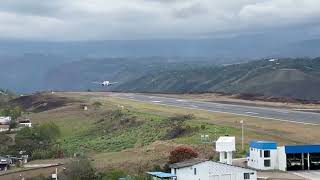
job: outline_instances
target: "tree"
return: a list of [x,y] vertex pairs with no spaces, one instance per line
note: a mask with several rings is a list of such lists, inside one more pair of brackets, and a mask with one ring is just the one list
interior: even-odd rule
[[174,149],[174,150],[170,152],[170,156],[169,157],[170,163],[175,163],[180,162],[194,158],[196,158],[198,157],[198,153],[194,151],[191,147],[184,146],[180,146]]
[[13,144],[13,139],[11,137],[4,134],[1,134],[0,137],[1,146],[0,147],[0,154],[4,153],[2,154],[4,154],[9,150],[9,146]]
[[15,139],[16,144],[15,146],[16,150],[22,150],[26,151],[29,155],[32,155],[32,151],[33,152],[37,150],[52,150],[52,148],[51,148],[54,144],[54,143],[59,136],[60,134],[60,130],[58,126],[53,123],[46,123],[39,126],[35,126],[31,128],[26,127],[17,132]]
[[5,108],[1,113],[1,115],[6,116],[10,116],[14,122],[18,117],[20,117],[22,113],[22,112],[21,108],[17,106],[13,108]]

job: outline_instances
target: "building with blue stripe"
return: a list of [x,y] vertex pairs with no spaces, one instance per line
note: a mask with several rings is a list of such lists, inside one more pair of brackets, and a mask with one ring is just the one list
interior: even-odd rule
[[276,169],[284,171],[297,170],[320,170],[320,144],[293,145],[287,145],[278,147],[276,142],[272,141],[250,141],[250,150],[247,158],[248,162],[248,166],[256,169],[263,170],[274,170]]

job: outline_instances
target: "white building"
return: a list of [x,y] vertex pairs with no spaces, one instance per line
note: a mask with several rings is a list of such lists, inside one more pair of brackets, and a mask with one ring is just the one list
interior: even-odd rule
[[239,167],[234,166],[222,163],[205,160],[195,159],[183,162],[170,165],[171,171],[172,174],[176,175],[176,180],[257,180],[257,175],[256,171]]
[[250,144],[250,151],[249,155],[247,159],[248,161],[248,166],[254,168],[254,169],[265,170],[298,171],[299,170],[320,170],[320,144],[298,145],[288,145],[277,147],[277,142],[267,141],[252,141]]
[[248,166],[255,169],[264,170],[273,170],[278,169],[277,152],[277,143],[272,141],[251,141],[250,144],[250,150],[248,159]]
[[235,142],[235,137],[221,136],[216,142],[216,151],[219,152],[220,161],[221,163],[225,163],[231,165],[232,165],[232,153],[236,151]]
[[9,117],[0,117],[0,124],[5,125],[6,125],[10,124],[11,120],[11,117],[7,116]]
[[0,125],[0,132],[5,132],[9,131],[9,125]]
[[26,127],[30,127],[31,129],[32,125],[32,122],[28,119],[24,120],[19,121],[19,124],[22,126]]

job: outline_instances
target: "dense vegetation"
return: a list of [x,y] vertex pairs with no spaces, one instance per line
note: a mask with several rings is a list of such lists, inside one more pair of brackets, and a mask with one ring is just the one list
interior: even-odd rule
[[0,150],[0,154],[5,155],[19,155],[19,152],[22,151],[33,159],[41,159],[56,158],[63,157],[63,152],[57,145],[56,139],[60,136],[60,131],[59,127],[52,123],[47,123],[36,126],[30,128],[26,127],[17,132],[15,135],[14,141],[9,135],[1,133],[1,140],[2,144]]

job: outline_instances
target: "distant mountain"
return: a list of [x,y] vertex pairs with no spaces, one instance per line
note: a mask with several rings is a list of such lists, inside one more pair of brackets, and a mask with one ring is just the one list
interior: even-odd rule
[[52,69],[48,72],[44,78],[47,82],[51,82],[46,87],[50,89],[63,90],[85,90],[89,89],[94,90],[105,90],[107,89],[91,82],[107,80],[120,82],[118,85],[131,81],[136,78],[146,76],[150,74],[162,74],[172,70],[186,69],[187,68],[204,66],[204,64],[214,64],[206,59],[198,58],[179,58],[147,57],[145,58],[114,58],[92,59],[88,59],[76,62],[68,63],[62,65]]
[[304,40],[292,40],[284,34],[278,35],[276,32],[271,35],[259,34],[211,39],[165,39],[143,40],[116,40],[94,41],[55,42],[27,41],[22,41],[4,40],[0,41],[0,55],[20,55],[26,53],[31,53],[69,57],[82,58],[128,57],[148,57],[152,56],[169,57],[207,57],[217,59],[229,60],[256,59],[268,57],[315,57],[320,56],[319,48],[320,41],[316,39]]
[[45,74],[47,74],[48,70],[64,63],[72,61],[72,59],[59,56],[50,55],[34,54],[26,54],[22,55],[0,56],[0,88],[4,88],[13,90],[20,93],[29,92],[40,90],[44,88],[47,83],[44,79]]
[[320,59],[283,59],[274,61],[263,60],[225,66],[199,67],[168,71],[160,74],[152,73],[130,81],[115,88],[117,90],[128,92],[150,92],[173,93],[215,92],[236,93],[245,93],[256,94],[275,97],[285,97],[310,100],[320,100]]

